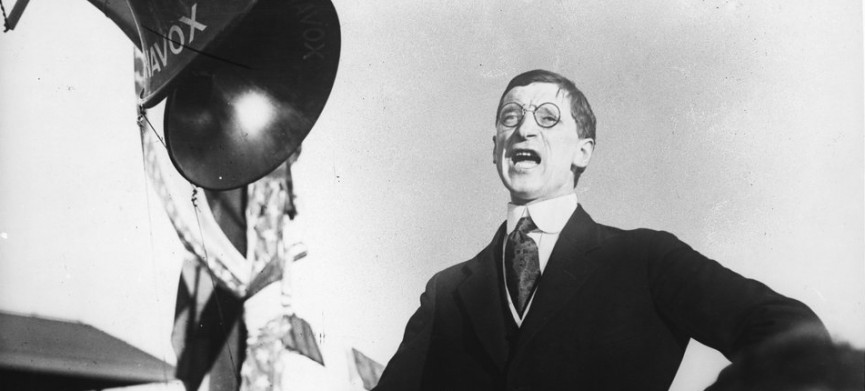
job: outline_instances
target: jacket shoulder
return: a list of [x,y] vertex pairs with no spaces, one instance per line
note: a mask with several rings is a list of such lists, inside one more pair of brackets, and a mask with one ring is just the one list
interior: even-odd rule
[[480,262],[484,258],[485,252],[490,250],[489,246],[470,259],[450,266],[435,273],[430,279],[428,284],[440,285],[447,287],[454,287],[460,283],[465,277],[471,273],[470,270],[475,264]]
[[619,241],[623,241],[635,244],[642,244],[651,245],[652,247],[674,245],[686,245],[673,234],[667,231],[644,228],[625,229],[596,223],[598,239],[601,244],[612,243]]

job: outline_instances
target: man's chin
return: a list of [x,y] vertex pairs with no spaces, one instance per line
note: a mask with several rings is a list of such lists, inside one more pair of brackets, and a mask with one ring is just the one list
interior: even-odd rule
[[509,189],[512,203],[517,204],[525,204],[531,202],[535,200],[539,197],[537,189],[523,189],[516,187]]

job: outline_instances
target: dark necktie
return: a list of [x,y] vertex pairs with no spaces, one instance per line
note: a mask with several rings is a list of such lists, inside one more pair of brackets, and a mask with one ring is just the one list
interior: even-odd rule
[[505,251],[505,267],[507,288],[513,303],[520,317],[522,317],[526,306],[536,286],[540,271],[538,249],[534,240],[529,237],[528,233],[537,227],[528,216],[519,220],[515,230],[508,236]]

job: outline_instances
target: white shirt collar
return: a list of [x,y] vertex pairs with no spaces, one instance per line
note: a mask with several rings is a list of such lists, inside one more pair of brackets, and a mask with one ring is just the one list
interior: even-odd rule
[[546,233],[559,233],[577,208],[578,200],[575,193],[569,193],[569,194],[554,198],[526,205],[516,205],[512,203],[508,203],[507,223],[507,234],[511,233],[516,227],[517,222],[521,217],[530,216],[538,229]]

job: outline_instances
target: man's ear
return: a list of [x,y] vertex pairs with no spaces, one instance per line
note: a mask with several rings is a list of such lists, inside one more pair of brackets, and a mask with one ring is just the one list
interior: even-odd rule
[[594,148],[595,143],[594,139],[590,138],[585,138],[579,140],[578,148],[575,154],[573,159],[572,164],[575,167],[581,172],[586,169],[591,159]]
[[493,163],[496,164],[498,163],[497,159],[496,146],[496,135],[492,136],[493,146],[492,152],[493,156]]

